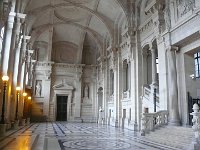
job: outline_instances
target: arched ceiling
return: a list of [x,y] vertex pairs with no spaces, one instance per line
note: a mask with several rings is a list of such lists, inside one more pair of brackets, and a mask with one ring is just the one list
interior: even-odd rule
[[112,42],[114,34],[114,24],[116,20],[120,16],[125,16],[124,10],[120,4],[119,0],[29,0],[25,9],[25,13],[27,14],[27,24],[29,32],[34,40],[33,41],[38,39],[41,35],[45,33],[48,28],[53,26],[53,42],[64,41],[76,44],[80,49],[83,45],[83,44],[86,33],[91,37],[91,43],[96,43],[101,49],[104,37],[109,37]]

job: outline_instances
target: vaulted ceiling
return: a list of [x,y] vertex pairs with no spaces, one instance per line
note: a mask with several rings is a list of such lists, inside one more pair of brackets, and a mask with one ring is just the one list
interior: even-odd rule
[[103,42],[104,36],[112,40],[114,33],[114,24],[120,16],[125,16],[121,1],[124,0],[29,0],[26,7],[25,12],[27,15],[28,25],[27,23],[28,30],[31,36],[33,41],[42,40],[44,41],[49,39],[49,34],[44,34],[52,27],[52,43],[61,41],[65,41],[76,45],[80,48],[82,48],[85,40],[86,35],[90,36],[91,43],[98,45],[101,49]]

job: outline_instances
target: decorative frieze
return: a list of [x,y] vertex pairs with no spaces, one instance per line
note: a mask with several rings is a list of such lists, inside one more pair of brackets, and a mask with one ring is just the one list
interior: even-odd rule
[[144,23],[139,26],[140,33],[143,33],[149,31],[151,28],[152,30],[153,24],[154,26],[153,19],[151,18],[149,19],[144,22]]

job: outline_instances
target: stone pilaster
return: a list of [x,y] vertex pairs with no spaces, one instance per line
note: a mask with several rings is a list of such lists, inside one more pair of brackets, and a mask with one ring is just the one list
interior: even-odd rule
[[174,125],[180,125],[180,120],[178,106],[178,93],[177,80],[177,76],[176,59],[176,52],[178,51],[178,47],[172,47],[172,46],[167,49],[168,67],[168,82],[169,100],[169,124]]
[[81,119],[81,98],[82,84],[81,78],[82,74],[79,74],[77,71],[77,75],[75,81],[76,92],[75,95],[75,105],[74,116],[74,120],[75,122],[79,122],[83,121]]
[[143,78],[142,76],[143,82],[143,84],[147,84],[147,58],[148,54],[146,50],[142,50],[141,54],[142,56],[142,72]]
[[156,62],[156,49],[152,47],[149,49],[151,50],[152,58],[152,85],[156,86],[158,84],[157,81],[157,75]]
[[27,86],[31,87],[32,85],[31,80],[32,82],[32,55],[34,52],[34,50],[28,50],[28,54],[27,67],[28,81]]

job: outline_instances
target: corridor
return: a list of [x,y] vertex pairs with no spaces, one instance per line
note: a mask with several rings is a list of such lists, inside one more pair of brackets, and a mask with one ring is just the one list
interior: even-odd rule
[[137,136],[136,132],[130,130],[122,129],[104,125],[80,123],[53,122],[55,123],[36,123],[29,126],[23,127],[17,130],[13,130],[9,131],[5,137],[0,139],[0,149],[3,150],[31,150],[29,149],[36,150],[176,150],[166,146],[151,142],[146,140],[140,136]]

